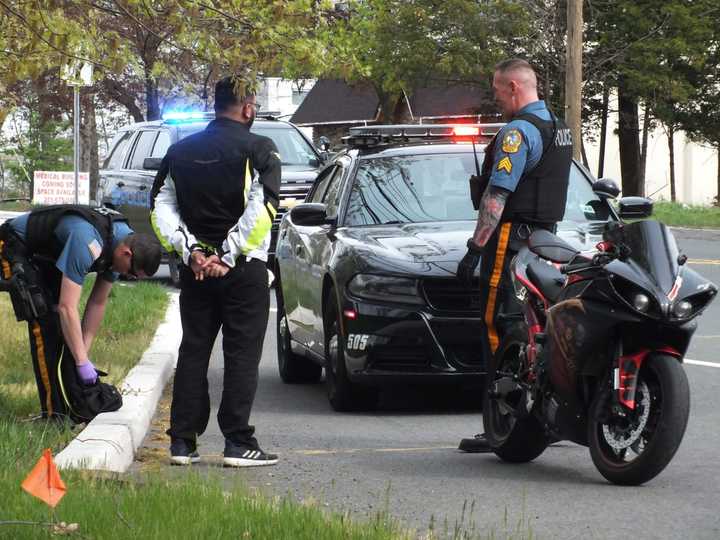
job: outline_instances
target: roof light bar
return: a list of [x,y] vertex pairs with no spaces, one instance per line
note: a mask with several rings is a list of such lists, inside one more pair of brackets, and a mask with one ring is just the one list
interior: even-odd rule
[[215,117],[214,113],[202,111],[170,111],[163,114],[162,117],[166,122],[185,122],[190,121],[211,119]]
[[345,144],[355,147],[368,147],[395,142],[405,142],[425,140],[452,139],[457,140],[472,140],[480,138],[489,138],[496,134],[505,124],[501,123],[489,123],[485,124],[419,124],[397,125],[379,125],[355,127],[349,129],[350,134],[342,139]]

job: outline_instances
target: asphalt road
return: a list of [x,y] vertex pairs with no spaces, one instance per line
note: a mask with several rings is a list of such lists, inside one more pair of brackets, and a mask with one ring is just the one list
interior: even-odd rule
[[[720,491],[716,483],[720,477],[720,413],[717,409],[720,371],[720,302],[715,302],[703,317],[687,359],[716,365],[686,364],[692,395],[692,411],[684,442],[667,470],[643,487],[619,487],[608,484],[594,468],[587,449],[568,442],[554,445],[532,464],[508,465],[491,455],[464,454],[455,449],[460,438],[480,431],[480,411],[466,408],[456,396],[440,395],[433,389],[399,389],[383,394],[379,410],[371,414],[342,414],[331,411],[322,385],[283,385],[276,370],[275,309],[271,314],[260,371],[260,382],[252,418],[263,449],[281,454],[279,466],[240,471],[219,468],[223,442],[213,414],[208,430],[201,439],[201,453],[207,458],[202,466],[231,478],[239,475],[271,494],[314,500],[331,509],[351,512],[356,518],[369,518],[384,510],[418,532],[432,528],[451,537],[456,529],[506,539],[506,531],[522,531],[515,538],[546,538],[720,539]],[[720,232],[675,231],[676,239],[696,269],[720,285]],[[222,351],[216,346],[209,373],[213,407],[219,404],[222,375]]]

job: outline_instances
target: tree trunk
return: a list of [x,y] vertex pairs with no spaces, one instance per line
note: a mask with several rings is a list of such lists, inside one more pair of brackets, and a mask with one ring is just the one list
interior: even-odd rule
[[717,149],[717,155],[718,159],[717,160],[717,193],[716,200],[715,202],[716,206],[720,207],[720,144],[718,144]]
[[670,178],[671,200],[672,202],[676,202],[676,189],[675,166],[674,137],[675,130],[674,129],[674,125],[670,124],[667,127],[667,133],[669,154],[670,168]]
[[161,118],[159,102],[159,95],[156,81],[151,75],[152,65],[150,66],[146,66],[145,71],[145,87],[147,111],[146,117],[148,121],[160,119]]
[[619,110],[619,121],[618,132],[623,196],[635,196],[641,194],[640,157],[639,126],[637,97],[628,92],[621,80],[618,86]]
[[603,91],[602,114],[601,122],[600,145],[599,151],[598,178],[602,178],[604,174],[605,152],[606,148],[607,128],[609,101],[609,86],[605,85]]
[[80,170],[89,172],[89,192],[90,200],[94,200],[98,184],[99,174],[98,136],[95,105],[95,98],[94,93],[84,91],[81,95],[81,139]]
[[135,122],[141,122],[145,120],[141,110],[136,103],[135,96],[129,92],[118,82],[112,79],[106,78],[101,83],[110,97],[118,103],[126,108]]
[[377,119],[379,124],[389,124],[396,123],[396,119],[399,109],[399,101],[401,101],[402,96],[401,94],[391,93],[376,90],[378,95],[379,103],[379,111]]
[[641,190],[639,194],[641,196],[645,196],[646,178],[647,150],[649,137],[649,131],[652,114],[646,103],[645,105],[645,111],[643,121],[641,147],[640,162],[640,186]]

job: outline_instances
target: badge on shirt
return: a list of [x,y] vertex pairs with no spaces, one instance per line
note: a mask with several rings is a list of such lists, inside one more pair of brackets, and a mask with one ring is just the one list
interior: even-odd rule
[[282,162],[282,160],[281,155],[277,152],[273,151],[272,153],[271,151],[271,155],[275,156],[278,160]]
[[518,129],[510,129],[503,137],[502,147],[502,151],[506,153],[516,153],[519,149],[522,142],[522,136]]
[[88,244],[88,248],[90,252],[93,259],[94,260],[98,259],[101,254],[102,250],[102,249],[98,241],[94,239],[93,241]]
[[498,163],[497,167],[497,171],[505,171],[509,174],[511,173],[512,169],[512,163],[509,157],[505,155]]

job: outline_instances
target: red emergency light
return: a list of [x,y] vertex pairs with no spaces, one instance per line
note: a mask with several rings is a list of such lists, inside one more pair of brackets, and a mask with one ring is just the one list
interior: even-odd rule
[[479,127],[473,126],[467,126],[457,125],[459,126],[454,126],[453,131],[453,136],[464,137],[475,137],[479,136],[480,132]]

